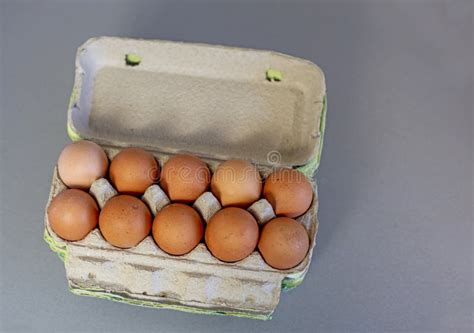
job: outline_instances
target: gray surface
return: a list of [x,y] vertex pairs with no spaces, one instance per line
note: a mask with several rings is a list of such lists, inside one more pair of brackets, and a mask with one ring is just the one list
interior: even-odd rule
[[[0,131],[1,135],[1,311],[1,330],[164,331],[230,331],[241,332],[259,330],[286,331],[359,331],[410,330],[471,331],[473,327],[472,133],[473,91],[473,2],[393,1],[279,5],[241,3],[157,4],[143,1],[95,4],[91,1],[59,2],[0,1],[2,91]],[[207,42],[278,50],[313,60],[326,71],[329,108],[325,149],[318,177],[320,185],[320,231],[313,264],[304,284],[292,292],[284,294],[272,321],[261,322],[235,318],[196,315],[164,310],[153,310],[72,295],[67,290],[63,265],[42,240],[43,213],[48,194],[52,169],[60,150],[68,141],[65,130],[67,103],[73,79],[73,62],[75,50],[85,39],[98,35],[116,35]]]

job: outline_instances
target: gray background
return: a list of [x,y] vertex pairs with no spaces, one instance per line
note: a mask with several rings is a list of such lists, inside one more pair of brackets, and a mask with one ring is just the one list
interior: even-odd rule
[[[99,1],[0,1],[1,5],[1,185],[1,273],[0,318],[2,330],[161,331],[341,331],[471,331],[473,327],[473,240],[472,219],[473,162],[472,158],[473,68],[473,3],[469,1],[343,1],[314,3],[215,2]],[[66,107],[73,81],[75,49],[90,36],[114,35],[204,42],[276,50],[309,59],[320,65],[326,73],[329,105],[325,146],[321,167],[317,175],[320,193],[320,231],[313,264],[302,287],[283,295],[271,322],[262,322],[236,318],[195,315],[165,310],[154,310],[72,295],[67,290],[63,264],[42,240],[44,206],[49,192],[51,172],[61,149],[69,141],[66,134]]]

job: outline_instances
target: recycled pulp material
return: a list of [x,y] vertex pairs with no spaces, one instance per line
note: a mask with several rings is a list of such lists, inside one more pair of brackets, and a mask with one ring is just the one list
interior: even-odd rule
[[[88,139],[100,144],[111,159],[122,147],[139,146],[152,152],[161,165],[174,153],[189,153],[203,157],[212,171],[224,160],[237,158],[250,160],[257,164],[263,177],[267,176],[273,168],[283,166],[296,167],[311,178],[319,163],[325,122],[325,86],[323,73],[317,66],[307,61],[274,52],[195,44],[102,37],[90,40],[78,49],[76,61],[76,76],[68,114],[68,133],[73,140]],[[45,215],[45,239],[64,261],[70,290],[76,294],[93,296],[138,305],[203,313],[233,315],[268,320],[278,303],[281,289],[289,289],[301,283],[309,267],[318,226],[316,215],[318,200],[315,182],[312,208],[298,219],[307,229],[311,240],[309,252],[303,262],[293,269],[282,271],[268,267],[257,251],[238,263],[224,263],[213,257],[202,243],[189,254],[177,257],[163,253],[149,236],[136,247],[126,250],[116,248],[106,242],[98,230],[94,230],[83,241],[66,242],[54,234]],[[54,170],[49,201],[66,188]],[[268,80],[269,70],[279,81]]]

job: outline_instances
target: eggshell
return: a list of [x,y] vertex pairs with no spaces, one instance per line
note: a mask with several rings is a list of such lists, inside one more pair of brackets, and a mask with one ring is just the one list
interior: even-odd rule
[[258,248],[265,261],[271,266],[277,269],[289,269],[299,264],[305,257],[309,248],[309,238],[306,230],[301,223],[293,219],[285,217],[280,217],[272,220],[265,224],[261,233],[261,236],[258,244]]
[[313,196],[313,190],[311,184],[303,173],[293,169],[279,169],[271,174],[266,180],[263,191],[263,195],[267,201],[269,201],[273,208],[277,216],[284,216],[293,218],[302,215],[307,211],[311,204]]
[[153,237],[160,248],[167,253],[174,255],[182,255],[188,253],[196,247],[202,239],[204,231],[202,221],[200,215],[192,208],[184,204],[176,203],[167,206],[158,212],[154,220],[152,232]]
[[160,182],[163,189],[171,200],[174,201],[186,203],[193,203],[200,195],[206,191],[209,186],[211,175],[206,163],[197,157],[189,155],[176,155],[168,160],[162,169]]
[[95,180],[106,176],[109,163],[106,155],[103,149],[98,145],[91,141],[82,140],[67,145],[62,151],[58,160],[58,172],[61,179],[69,188],[88,189]]
[[152,217],[150,212],[146,205],[138,198],[128,195],[118,195],[109,200],[101,211],[99,218],[99,227],[102,234],[109,243],[120,248],[130,248],[139,244],[150,232],[152,225]]
[[241,160],[229,160],[219,165],[214,174],[211,181],[211,189],[213,193],[220,201],[223,207],[232,206],[246,208],[259,199],[262,191],[262,186],[261,177],[255,165],[247,161]]
[[60,237],[66,240],[73,241],[81,240],[92,230],[97,226],[99,215],[99,210],[98,206],[92,197],[85,192],[77,189],[66,189],[54,198],[51,202],[47,210],[49,224],[53,231]]
[[243,259],[250,255],[255,249],[258,241],[259,233],[259,229],[256,220],[250,213],[243,209],[234,207],[229,207],[223,209],[215,214],[208,223],[205,234],[205,240],[208,247],[212,254],[217,258],[226,262],[235,262]]
[[125,148],[115,156],[111,162],[109,174],[112,183],[119,193],[134,195],[140,195],[144,193],[147,188],[158,180],[160,172],[159,166],[152,154],[140,148]]

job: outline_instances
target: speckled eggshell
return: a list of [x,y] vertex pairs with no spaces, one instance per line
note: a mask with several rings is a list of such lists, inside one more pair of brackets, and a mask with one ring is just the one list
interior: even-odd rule
[[158,164],[152,154],[140,148],[126,148],[117,154],[113,159],[110,166],[109,176],[112,183],[119,193],[134,195],[142,195],[146,190],[150,186],[158,180],[160,173],[160,169]]
[[160,183],[163,190],[167,193],[170,200],[175,202],[192,203],[203,193],[208,189],[211,177],[210,171],[205,163],[197,157],[190,155],[177,155],[170,158],[164,165],[162,170]]
[[292,268],[298,265],[305,257],[309,248],[309,238],[306,230],[301,223],[293,219],[284,217],[280,217],[272,220],[265,224],[262,230],[258,246],[259,250],[266,263],[275,268],[283,270]]
[[138,198],[128,195],[118,195],[109,200],[101,211],[99,218],[99,228],[106,241],[115,246],[121,248],[130,248],[139,244],[150,232],[152,225],[152,216],[147,206]]
[[73,241],[81,240],[92,230],[97,226],[99,215],[99,209],[97,204],[93,198],[87,193],[81,190],[75,189],[66,189],[54,198],[47,209],[47,213],[50,226],[55,233],[60,237],[66,240]]
[[283,216],[293,218],[297,217],[305,213],[309,208],[311,204],[313,196],[313,190],[311,184],[303,173],[293,169],[279,169],[266,178],[263,191],[263,195],[267,201],[271,204],[277,216]]
[[223,209],[215,214],[208,223],[205,234],[205,240],[208,247],[212,254],[217,258],[226,262],[234,262],[242,260],[251,254],[255,249],[257,245],[259,234],[259,230],[258,225],[255,219],[250,213],[243,209],[234,207],[229,207]]
[[164,207],[155,217],[152,230],[153,237],[160,248],[167,253],[174,255],[183,255],[194,249],[202,239],[204,231],[203,224],[200,215],[192,208],[184,204],[176,203]]
[[220,201],[223,207],[232,206],[246,208],[259,199],[261,195],[262,187],[261,177],[255,165],[245,160],[229,160],[219,165],[212,177],[211,184],[211,189],[213,193]]

